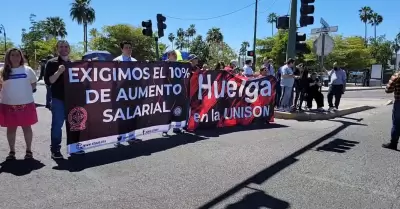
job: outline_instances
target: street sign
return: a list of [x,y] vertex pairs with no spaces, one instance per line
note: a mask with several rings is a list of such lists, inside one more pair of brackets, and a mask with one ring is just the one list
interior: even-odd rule
[[324,28],[326,27],[319,28],[315,28],[311,30],[311,34],[325,33],[332,32],[337,32],[338,30],[338,26],[331,26],[333,27],[328,27]]
[[331,26],[322,18],[321,17],[320,22],[323,26],[323,27],[328,28]]
[[320,36],[314,41],[313,46],[315,51],[318,56],[325,56],[332,52],[334,47],[334,40],[328,35],[324,34]]

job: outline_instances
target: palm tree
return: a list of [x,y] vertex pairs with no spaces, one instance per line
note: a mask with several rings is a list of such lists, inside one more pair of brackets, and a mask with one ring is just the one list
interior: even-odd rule
[[398,53],[400,50],[400,31],[396,36],[394,40],[391,45],[391,49],[394,51],[395,55],[395,70],[398,70],[399,68],[399,60],[397,59],[398,55]]
[[367,45],[367,24],[371,19],[371,18],[373,11],[370,7],[366,6],[362,7],[359,11],[359,15],[360,19],[365,25],[365,42]]
[[91,0],[75,0],[72,4],[71,2],[70,16],[74,22],[75,20],[79,25],[83,25],[84,33],[84,52],[87,52],[87,26],[95,21],[95,10],[91,7],[90,2],[91,4]]
[[191,24],[187,30],[188,35],[190,38],[190,42],[194,41],[193,40],[194,35],[195,36],[197,32],[194,24]]
[[[218,56],[223,56],[223,54],[219,53],[217,52],[221,52],[223,53],[223,35],[220,30],[220,28],[212,27],[214,28],[209,29],[207,33],[206,40],[206,41],[209,45],[210,46],[215,46],[213,47],[210,47],[211,54],[218,54]],[[216,46],[220,46],[219,47],[215,47]]]
[[89,35],[93,38],[94,38],[98,36],[99,34],[98,30],[96,28],[92,28],[91,30],[90,28]]
[[240,51],[240,55],[241,55],[243,59],[241,60],[245,60],[245,59],[247,52],[247,48],[251,46],[250,45],[249,42],[245,41],[243,41],[241,45]]
[[67,34],[65,23],[62,18],[58,17],[47,17],[44,23],[45,23],[45,29],[46,33],[54,37],[59,38],[57,37],[65,38],[65,37]]
[[185,46],[185,40],[183,36],[178,36],[176,42],[175,40],[175,45],[177,49],[182,50],[183,50],[183,49]]
[[273,32],[274,28],[274,22],[276,25],[277,18],[277,14],[275,13],[271,13],[268,15],[267,22],[271,24],[272,28],[272,37],[274,34],[274,30]]
[[209,29],[207,33],[206,40],[207,43],[212,44],[221,44],[219,43],[223,42],[223,36],[220,30],[220,28],[212,27],[214,28]]
[[376,31],[377,26],[381,24],[383,21],[383,17],[377,13],[375,11],[373,14],[372,12],[371,19],[370,18],[369,22],[373,27],[374,25],[374,38],[376,41],[377,36]]
[[172,47],[172,50],[174,48],[174,44],[175,36],[173,33],[170,33],[168,37],[168,39],[171,43]]

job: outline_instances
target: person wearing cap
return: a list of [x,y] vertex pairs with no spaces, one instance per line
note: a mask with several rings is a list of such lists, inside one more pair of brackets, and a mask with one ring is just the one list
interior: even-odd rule
[[275,72],[273,67],[273,63],[272,59],[266,58],[263,61],[263,66],[269,71],[268,75],[275,76]]
[[236,69],[237,63],[237,61],[235,60],[231,60],[229,65],[224,67],[224,71],[225,70],[229,72],[231,72],[234,73],[232,72]]

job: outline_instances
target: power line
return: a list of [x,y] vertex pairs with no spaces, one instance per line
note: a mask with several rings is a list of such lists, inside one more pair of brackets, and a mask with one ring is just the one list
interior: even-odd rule
[[264,11],[259,13],[260,14],[261,14],[268,12],[271,8],[272,10],[272,8],[274,5],[278,0],[274,0],[274,1],[269,7],[269,8]]
[[[212,17],[204,18],[184,18],[176,17],[165,15],[165,17],[173,19],[181,20],[196,21],[203,21],[208,20],[215,19],[231,15],[238,12],[248,8],[256,4],[255,3],[255,2],[241,8],[228,13]],[[263,1],[261,0],[257,1],[259,2]]]

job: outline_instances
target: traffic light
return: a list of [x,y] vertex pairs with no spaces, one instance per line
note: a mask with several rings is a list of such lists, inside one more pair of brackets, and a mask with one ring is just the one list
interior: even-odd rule
[[277,18],[276,27],[278,29],[289,29],[289,16],[282,16]]
[[254,51],[247,51],[247,56],[252,57],[254,56]]
[[309,16],[307,15],[313,14],[315,9],[314,5],[308,5],[315,2],[315,0],[301,0],[301,4],[300,13],[301,13],[300,20],[300,27],[305,27],[305,26],[314,24],[314,18],[313,16]]
[[165,23],[166,19],[166,17],[161,14],[157,14],[157,23],[158,33],[158,37],[160,38],[164,36],[164,31],[167,27]]
[[146,21],[142,21],[142,26],[144,29],[143,28],[142,33],[143,35],[152,37],[153,36],[152,25],[152,21],[150,20]]
[[297,31],[296,36],[296,51],[299,52],[303,53],[307,53],[308,49],[306,42],[305,44],[306,38],[306,34],[299,34]]

